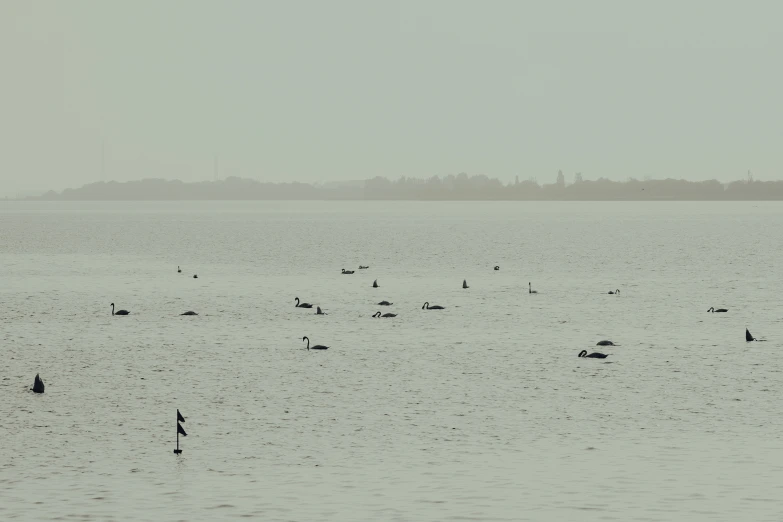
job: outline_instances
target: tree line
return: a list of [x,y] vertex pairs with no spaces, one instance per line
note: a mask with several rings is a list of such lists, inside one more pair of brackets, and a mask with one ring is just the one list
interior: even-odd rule
[[693,181],[671,179],[614,181],[603,178],[586,181],[578,172],[568,184],[563,173],[559,172],[553,184],[539,184],[535,179],[519,180],[505,184],[497,179],[481,175],[468,176],[464,173],[442,177],[436,176],[425,179],[402,177],[395,180],[378,177],[359,182],[319,184],[297,183],[271,183],[236,177],[230,177],[223,180],[187,183],[178,180],[148,179],[126,182],[98,182],[60,192],[50,191],[41,196],[26,199],[47,200],[345,200],[424,200],[428,201],[471,200],[607,201],[726,200],[783,200],[783,181],[756,181],[749,173],[746,179],[723,184],[715,180]]

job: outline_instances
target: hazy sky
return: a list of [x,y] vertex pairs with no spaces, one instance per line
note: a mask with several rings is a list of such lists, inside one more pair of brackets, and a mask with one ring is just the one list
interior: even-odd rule
[[73,187],[101,179],[101,144],[105,142],[106,179],[177,178],[188,181],[212,179],[214,154],[219,156],[220,176],[236,175],[265,180],[323,181],[399,175],[426,177],[464,171],[509,180],[515,175],[550,182],[562,168],[570,181],[577,170],[586,178],[664,177],[738,179],[750,168],[757,179],[783,179],[783,2],[656,1],[384,0],[275,1],[131,0],[0,0],[0,195],[13,196],[24,190]]

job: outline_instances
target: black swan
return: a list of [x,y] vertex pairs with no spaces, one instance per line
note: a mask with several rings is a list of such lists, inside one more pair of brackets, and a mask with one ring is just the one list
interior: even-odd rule
[[306,303],[301,303],[300,305],[299,299],[297,296],[295,299],[296,303],[295,307],[308,308],[312,308],[313,306],[312,304]]
[[115,312],[115,304],[113,303],[111,303],[112,311],[112,315],[129,315],[130,313],[129,311],[125,310],[119,310]]
[[44,393],[44,384],[42,380],[41,378],[40,380],[39,374],[36,374],[34,381],[33,387],[31,388],[34,393]]
[[316,345],[311,347],[309,338],[306,336],[301,340],[305,341],[306,339],[307,343],[307,349],[310,350],[324,350],[328,349],[328,346],[318,345]]
[[428,302],[425,302],[422,308],[423,309],[431,310],[444,309],[444,307],[438,305],[432,306],[430,306]]
[[609,355],[607,354],[606,354],[595,352],[588,355],[586,350],[582,350],[578,355],[578,357],[585,358],[601,358],[601,359],[605,358]]

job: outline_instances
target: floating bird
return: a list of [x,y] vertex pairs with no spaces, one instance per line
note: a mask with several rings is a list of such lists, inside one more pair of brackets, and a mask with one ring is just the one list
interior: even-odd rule
[[425,302],[422,308],[422,309],[433,310],[440,309],[444,309],[444,307],[436,305],[434,306],[430,306],[428,302]]
[[612,341],[606,340],[602,340],[597,343],[596,346],[616,346]]
[[359,268],[360,269],[367,269],[370,267],[368,266],[364,266],[360,265]]
[[716,309],[714,307],[710,307],[712,308],[708,309],[708,312],[717,313],[728,312],[728,309],[722,309],[724,308]]
[[601,359],[605,358],[609,355],[607,354],[606,354],[595,352],[588,355],[586,350],[582,350],[578,355],[578,357],[583,358],[601,358]]
[[321,309],[319,305],[317,308],[316,315],[326,315],[328,314],[324,313]]
[[377,304],[381,306],[390,306],[394,304],[385,300],[378,303]]
[[494,268],[495,271],[499,271],[500,269],[500,268],[497,264]]
[[307,350],[324,350],[328,349],[328,346],[318,345],[312,346],[311,348],[309,339],[306,335],[302,340],[305,341],[306,339],[307,343]]
[[198,277],[198,275],[194,274],[193,277],[195,279],[199,278]]
[[122,309],[124,310],[119,310],[115,312],[115,304],[113,303],[111,303],[112,311],[112,316],[117,315],[129,315],[130,313],[129,311]]
[[380,286],[377,284],[377,280],[378,279],[374,280],[372,287],[374,288],[378,288]]
[[44,393],[44,384],[42,380],[39,376],[39,374],[36,374],[34,381],[33,387],[30,389],[35,393],[40,393],[40,394]]
[[193,311],[188,311],[181,314],[179,315],[184,316],[196,316],[199,314]]
[[182,273],[182,271],[179,265],[177,271],[179,272],[177,273]]
[[534,290],[532,290],[532,285],[529,281],[529,294],[537,294],[538,292]]
[[466,280],[463,280],[463,284],[462,287],[463,289],[467,289],[470,287],[467,284]]
[[349,274],[354,274],[354,271],[348,271],[343,268],[342,270],[342,274],[351,275]]
[[756,341],[758,342],[762,342],[767,340],[764,339],[758,339],[753,337],[750,333],[748,329],[746,327],[746,342]]
[[295,307],[308,308],[312,308],[313,305],[308,303],[301,303],[300,305],[299,299],[297,296],[295,299],[296,303]]
[[374,318],[381,318],[379,317],[387,318],[396,317],[397,315],[398,314],[388,313],[381,315],[381,312],[379,311],[372,316]]
[[615,294],[619,295],[620,293],[619,289],[618,289],[614,291],[609,291],[608,294],[613,295],[611,294]]

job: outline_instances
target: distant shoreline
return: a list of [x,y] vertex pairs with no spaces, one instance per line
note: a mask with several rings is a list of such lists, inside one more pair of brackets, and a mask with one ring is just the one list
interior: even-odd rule
[[6,201],[285,201],[421,201],[426,202],[449,201],[634,201],[783,201],[783,181],[755,181],[749,173],[747,179],[726,183],[710,180],[704,181],[632,179],[620,182],[605,179],[585,180],[578,174],[574,176],[574,182],[566,184],[563,173],[559,173],[555,183],[540,185],[533,179],[505,184],[485,176],[450,175],[443,178],[435,176],[425,180],[402,177],[394,181],[380,177],[361,181],[335,182],[322,184],[290,183],[263,183],[255,180],[233,177],[218,181],[186,183],[178,180],[148,179],[126,182],[101,182],[88,184],[76,189],[66,189],[61,192],[50,191],[42,195],[15,199],[7,198]]

